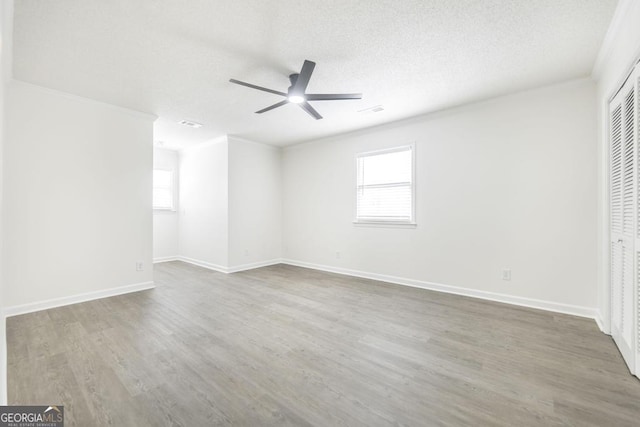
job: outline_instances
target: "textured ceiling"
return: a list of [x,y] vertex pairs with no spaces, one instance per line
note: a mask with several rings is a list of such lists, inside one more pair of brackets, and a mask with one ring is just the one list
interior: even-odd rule
[[[14,41],[14,78],[159,116],[156,137],[170,145],[195,143],[226,134],[275,145],[285,145],[388,122],[520,90],[589,75],[615,8],[616,0],[360,0],[301,1],[297,0],[55,0],[20,0],[15,2]],[[316,121],[293,104],[260,115],[253,112],[279,101],[281,97],[228,83],[230,77],[283,91],[289,86],[288,75],[299,70],[305,58],[317,63],[307,92],[363,92],[363,100],[313,103],[325,119]],[[189,129],[175,123],[184,118],[205,124],[201,129]],[[383,104],[383,112],[366,114],[357,111]]]

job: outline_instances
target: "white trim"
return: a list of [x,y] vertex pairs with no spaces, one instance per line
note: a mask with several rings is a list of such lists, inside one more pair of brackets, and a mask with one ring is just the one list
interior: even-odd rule
[[293,260],[289,259],[283,259],[281,263],[290,265],[369,279],[418,288],[465,296],[537,309],[595,319],[597,309],[593,308],[573,305],[554,302],[485,291],[417,280],[360,271]]
[[413,222],[396,222],[390,221],[386,222],[382,221],[353,221],[354,226],[361,227],[386,228],[417,228],[417,223]]
[[261,261],[229,267],[214,264],[204,261],[182,256],[172,257],[160,258],[160,261],[154,259],[154,263],[158,262],[172,261],[180,261],[198,266],[222,273],[227,274],[239,272],[278,264],[282,263],[282,260],[278,258],[276,259]]
[[597,325],[601,332],[606,333],[604,334],[610,335],[610,331],[605,327],[604,319],[601,311],[597,309],[595,315],[594,319],[595,319]]
[[[605,100],[607,107],[622,90],[625,85],[635,72],[636,68],[640,62],[640,48],[637,53],[632,57],[635,58],[631,61],[631,65],[626,69],[626,73],[621,73],[619,78],[616,83],[609,91],[609,97]],[[610,119],[607,117],[607,121]]]
[[228,268],[224,266],[219,265],[200,260],[182,256],[178,256],[175,260],[176,260],[191,264],[208,269],[223,273],[228,273]]
[[3,310],[3,317],[9,317],[73,304],[135,292],[152,289],[156,287],[153,281],[134,284],[119,287],[84,293],[68,296],[8,307]]
[[618,34],[621,24],[635,0],[619,0],[617,6],[597,55],[592,71],[591,75],[594,80],[598,80],[601,76],[604,66],[609,58],[613,48],[613,44]]
[[610,104],[608,100],[611,96],[607,96],[607,99],[602,100],[601,109],[602,113],[599,143],[599,166],[598,187],[599,194],[598,207],[599,211],[598,238],[599,272],[597,286],[598,309],[600,313],[600,319],[602,326],[601,330],[605,333],[610,334],[610,308],[611,304],[610,299],[610,282],[611,284],[610,271],[611,248],[610,239],[610,183],[609,179],[610,167],[610,150],[609,135],[610,129],[609,124],[610,112],[609,108]]
[[273,259],[271,260],[263,261],[245,264],[227,268],[227,273],[234,273],[264,267],[283,263],[281,259]]
[[176,261],[180,260],[180,257],[176,256],[164,256],[166,257],[161,257],[153,258],[153,264],[167,262]]
[[356,159],[363,157],[367,157],[380,155],[385,154],[389,154],[397,152],[407,151],[410,149],[415,151],[415,143],[410,143],[412,144],[408,144],[373,150],[372,151],[360,152],[356,154]]
[[45,87],[15,79],[10,79],[9,85],[21,86],[29,88],[53,95],[90,104],[99,105],[114,110],[132,115],[139,118],[155,121],[158,117],[152,114],[130,109],[116,105],[107,103],[93,99],[84,97],[61,91]]

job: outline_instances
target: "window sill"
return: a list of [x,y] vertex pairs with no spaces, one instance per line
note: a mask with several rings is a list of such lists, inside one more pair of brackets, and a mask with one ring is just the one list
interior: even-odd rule
[[153,213],[176,213],[177,211],[176,209],[164,208],[153,208]]
[[411,222],[399,222],[377,221],[353,221],[354,226],[361,227],[387,228],[417,228],[417,223]]

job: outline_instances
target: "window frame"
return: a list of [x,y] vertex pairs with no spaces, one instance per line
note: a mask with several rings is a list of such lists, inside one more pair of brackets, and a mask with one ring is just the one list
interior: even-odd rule
[[[175,171],[171,169],[153,168],[153,172],[157,171],[168,172],[170,175],[170,183],[168,187],[171,193],[171,207],[156,207],[152,195],[152,208],[154,211],[167,212],[176,212],[177,210],[175,196],[176,198],[175,189]],[[155,180],[152,180],[152,191],[158,188],[163,189],[167,187],[156,187]]]
[[[354,218],[353,223],[355,226],[378,227],[403,228],[417,228],[416,215],[416,144],[412,143],[405,145],[370,151],[356,153],[354,161],[355,165],[355,184],[353,187],[355,191],[353,200],[354,206]],[[411,209],[410,213],[412,217],[408,220],[389,220],[372,218],[368,219],[358,217],[358,175],[359,171],[358,164],[358,160],[363,157],[393,153],[403,151],[411,151]]]

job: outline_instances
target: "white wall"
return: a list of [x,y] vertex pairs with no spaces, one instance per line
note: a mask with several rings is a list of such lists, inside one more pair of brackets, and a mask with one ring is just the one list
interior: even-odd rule
[[154,148],[153,153],[153,168],[173,171],[174,181],[173,185],[175,210],[171,211],[167,210],[153,210],[153,256],[154,262],[160,261],[164,259],[175,259],[179,253],[179,237],[178,233],[179,219],[178,213],[179,203],[179,160],[178,151],[160,148]]
[[229,147],[229,265],[231,269],[263,263],[273,263],[281,257],[282,230],[281,181],[281,149],[265,145],[230,137],[228,141]]
[[10,78],[11,72],[10,68],[11,54],[11,37],[13,1],[5,1],[0,4],[0,405],[7,405],[7,386],[6,379],[7,375],[6,352],[6,326],[4,310],[5,305],[5,283],[3,279],[3,266],[2,262],[3,242],[3,230],[2,226],[3,208],[3,156],[5,133],[4,119],[5,111],[4,107],[5,103],[5,83]]
[[179,155],[180,188],[178,224],[178,258],[203,266],[226,272],[230,272],[276,262],[280,260],[282,235],[281,222],[281,150],[277,148],[233,137],[223,137],[204,144],[182,150]]
[[609,270],[609,255],[608,176],[608,161],[609,157],[608,144],[608,130],[607,121],[609,100],[621,85],[633,65],[640,57],[640,2],[632,0],[621,0],[602,48],[594,72],[594,77],[597,81],[598,132],[599,174],[599,237],[598,312],[598,320],[604,331],[608,333],[610,329]]
[[226,269],[229,260],[228,251],[228,146],[226,137],[215,141],[184,150],[180,153],[179,180],[180,205],[179,226],[179,246],[180,256],[205,266],[220,269]]
[[[541,300],[549,303],[541,306],[592,316],[596,303],[597,220],[596,215],[596,128],[595,85],[588,79],[516,94],[461,108],[342,136],[291,147],[284,150],[283,165],[284,259],[350,271],[371,273],[445,285],[471,290],[472,294],[489,297],[495,294],[515,297],[517,301]],[[417,167],[417,229],[354,227],[355,153],[401,145],[416,143]],[[503,266],[512,269],[512,281],[500,280]]]
[[[130,285],[152,283],[152,230],[151,197],[153,117],[19,82],[11,82],[6,91],[6,136],[4,150],[4,213],[1,224],[4,231],[3,275],[5,304],[18,311],[21,306],[49,300],[69,298],[88,293],[97,293]],[[144,263],[145,271],[135,271],[138,260]]]
[[[6,405],[7,401],[6,390],[6,325],[4,311],[5,303],[2,256],[3,236],[2,220],[3,216],[3,157],[4,135],[4,78],[0,74],[0,405]],[[2,50],[3,40],[0,40],[0,71],[2,68]],[[3,8],[0,4],[0,25],[2,25],[3,17]],[[0,27],[0,35],[3,31]]]

